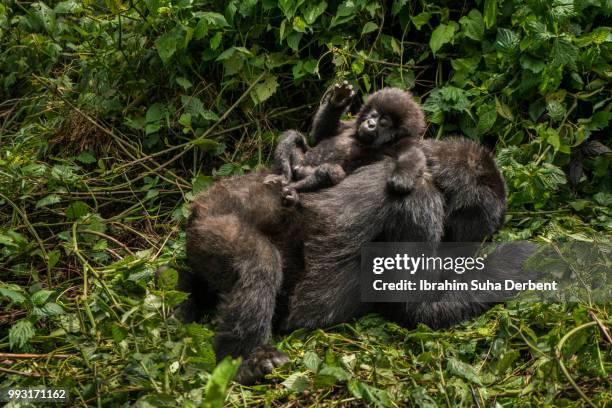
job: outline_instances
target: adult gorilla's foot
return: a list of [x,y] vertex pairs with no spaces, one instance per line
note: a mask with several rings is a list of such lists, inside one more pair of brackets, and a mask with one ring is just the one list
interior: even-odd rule
[[244,385],[248,385],[253,383],[257,380],[272,372],[275,368],[287,363],[290,361],[288,356],[283,352],[270,345],[261,345],[245,359],[240,366],[234,380]]

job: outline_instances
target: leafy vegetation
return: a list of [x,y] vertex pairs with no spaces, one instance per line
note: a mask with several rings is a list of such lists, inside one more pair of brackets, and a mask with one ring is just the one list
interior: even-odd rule
[[[169,312],[187,296],[174,289],[178,268],[185,268],[183,222],[193,197],[218,178],[255,170],[268,164],[276,135],[285,128],[306,129],[322,91],[335,80],[347,79],[365,94],[386,85],[411,89],[422,101],[430,120],[429,138],[460,133],[494,148],[508,183],[510,209],[506,226],[496,239],[577,240],[610,245],[612,191],[609,140],[612,99],[612,27],[608,27],[612,6],[605,0],[372,1],[234,0],[155,0],[5,1],[0,4],[0,295],[0,367],[2,386],[47,386],[68,388],[74,406],[151,406],[290,405],[475,406],[506,405],[604,406],[611,403],[611,346],[604,336],[611,319],[609,304],[510,304],[497,306],[480,318],[446,331],[406,330],[372,315],[352,323],[313,332],[300,331],[277,340],[294,362],[273,374],[269,383],[245,388],[229,382],[237,363],[227,360],[215,368],[210,340],[214,333],[210,323],[181,325]],[[173,265],[155,280],[157,266]]]

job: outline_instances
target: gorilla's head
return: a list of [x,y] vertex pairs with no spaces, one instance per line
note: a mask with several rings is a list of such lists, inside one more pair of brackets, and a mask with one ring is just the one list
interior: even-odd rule
[[421,108],[414,100],[410,92],[395,88],[384,88],[369,96],[366,102],[360,111],[357,120],[357,138],[361,143],[375,147],[385,145],[406,137],[421,138],[426,126],[423,112]]

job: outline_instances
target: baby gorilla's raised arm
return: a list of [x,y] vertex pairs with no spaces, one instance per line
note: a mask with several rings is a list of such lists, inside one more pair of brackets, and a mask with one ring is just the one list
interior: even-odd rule
[[343,124],[340,119],[355,95],[353,88],[346,80],[341,83],[336,84],[324,94],[321,103],[313,120],[311,135],[317,143],[322,139],[334,136],[340,133],[343,129]]

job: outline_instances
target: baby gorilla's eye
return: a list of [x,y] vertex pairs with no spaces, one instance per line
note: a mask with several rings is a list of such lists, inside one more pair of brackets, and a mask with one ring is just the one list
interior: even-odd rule
[[382,116],[379,120],[379,126],[383,127],[387,127],[391,126],[392,122],[390,118],[386,116]]

